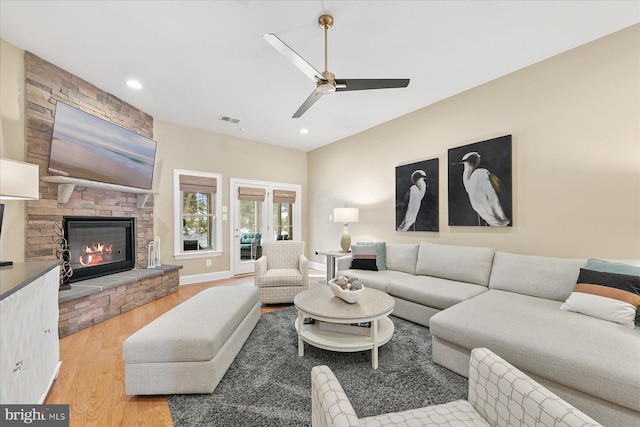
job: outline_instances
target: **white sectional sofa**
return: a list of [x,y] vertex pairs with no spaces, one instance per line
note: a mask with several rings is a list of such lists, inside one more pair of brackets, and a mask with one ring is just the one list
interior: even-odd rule
[[580,271],[587,263],[587,259],[567,259],[513,254],[484,248],[443,245],[422,242],[414,244],[386,244],[386,270],[376,271],[350,269],[351,256],[338,258],[338,275],[357,277],[364,285],[387,292],[397,301],[394,315],[428,327],[433,337],[433,361],[467,377],[471,350],[478,347],[487,347],[590,416],[607,426],[640,426],[640,326],[634,328],[559,308],[575,288]]

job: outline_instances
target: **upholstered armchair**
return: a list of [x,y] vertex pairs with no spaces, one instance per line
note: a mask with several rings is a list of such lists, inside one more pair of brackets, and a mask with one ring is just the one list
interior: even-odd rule
[[327,366],[315,366],[311,372],[312,394],[312,427],[349,427],[358,426],[373,427],[399,425],[406,426],[412,425],[433,426],[445,425],[484,426],[547,426],[568,427],[601,426],[601,425],[533,380],[486,348],[477,348],[472,351],[470,360],[468,400],[462,400],[394,413],[358,418],[349,400],[335,376]]
[[304,255],[305,241],[278,241],[262,242],[262,256],[255,262],[255,286],[259,288],[260,301],[265,304],[291,303],[296,294],[308,289],[308,261]]

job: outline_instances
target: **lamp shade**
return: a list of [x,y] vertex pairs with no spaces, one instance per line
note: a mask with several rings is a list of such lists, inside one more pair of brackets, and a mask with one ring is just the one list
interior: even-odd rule
[[4,159],[0,159],[0,199],[11,200],[35,200],[39,199],[39,169],[37,165],[13,160]]
[[356,208],[334,208],[334,222],[354,223],[358,222],[358,218],[359,210]]

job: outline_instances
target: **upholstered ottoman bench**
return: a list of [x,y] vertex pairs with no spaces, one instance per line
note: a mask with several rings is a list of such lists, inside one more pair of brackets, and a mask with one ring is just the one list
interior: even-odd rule
[[125,390],[128,395],[182,394],[212,393],[222,378],[260,318],[259,290],[254,287],[228,287],[224,286],[206,289],[157,318],[127,338],[123,344],[123,357],[125,364]]

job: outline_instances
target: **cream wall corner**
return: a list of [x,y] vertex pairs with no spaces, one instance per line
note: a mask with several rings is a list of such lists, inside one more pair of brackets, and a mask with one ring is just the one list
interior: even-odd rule
[[[0,39],[0,118],[2,122],[2,135],[0,147],[0,157],[15,160],[25,161],[24,110],[24,51]],[[0,239],[0,260],[18,262],[24,262],[25,253],[25,221],[26,201],[4,201],[5,208],[2,232]]]
[[[398,242],[429,241],[439,243],[492,247],[499,250],[528,254],[567,257],[640,258],[640,72],[640,25],[636,25],[485,84],[374,128],[309,153],[309,244],[314,249],[337,249],[342,226],[328,221],[333,208],[348,205],[360,208],[360,222],[350,225],[352,241],[367,240]],[[453,227],[448,226],[447,187],[447,149],[507,134],[513,134],[513,194],[514,226],[505,228]],[[439,232],[395,232],[395,167],[399,165],[439,157]],[[325,261],[316,255],[312,261]]]

